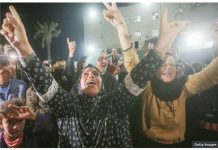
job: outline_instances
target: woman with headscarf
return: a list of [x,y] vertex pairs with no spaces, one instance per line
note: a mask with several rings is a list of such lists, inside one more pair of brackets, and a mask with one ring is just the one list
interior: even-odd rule
[[[24,26],[18,14],[13,6],[9,6],[10,12],[7,13],[3,23],[1,32],[10,43],[18,52],[22,59],[20,59],[25,71],[36,88],[41,100],[47,105],[58,120],[59,134],[60,138],[59,145],[61,147],[132,147],[132,140],[130,132],[129,117],[129,112],[137,96],[141,94],[145,85],[146,81],[150,80],[154,73],[162,62],[161,56],[165,53],[166,49],[159,44],[160,50],[151,51],[132,71],[117,88],[113,92],[106,95],[101,95],[102,85],[102,79],[99,70],[95,67],[88,67],[83,70],[80,78],[81,94],[71,94],[63,90],[44,68],[42,64],[37,57],[28,41],[28,40]],[[123,50],[128,51],[132,49],[130,40],[129,40],[121,45]],[[106,8],[105,13],[109,13],[111,7],[118,11],[116,4],[108,5],[110,4],[105,4]],[[108,16],[109,20],[115,20],[118,18],[114,17]],[[167,42],[161,41],[163,43]]]
[[[136,147],[183,147],[185,143],[184,140],[184,136],[186,128],[185,111],[185,104],[187,97],[189,97],[204,90],[218,83],[218,57],[207,67],[198,73],[191,75],[187,76],[183,76],[177,79],[176,77],[177,67],[176,69],[177,61],[175,56],[171,53],[167,53],[163,58],[164,62],[156,73],[146,85],[142,95],[142,100],[140,116],[140,126],[142,138],[138,138],[142,140],[142,143],[137,143]],[[182,30],[188,22],[186,21],[177,21],[168,23],[167,16],[167,11],[165,8],[163,15],[161,19],[160,33],[159,40],[157,45],[164,41],[162,48],[169,49],[171,44]],[[131,50],[124,52],[124,56],[126,68],[130,72],[135,66],[139,61],[138,57],[133,48]],[[113,11],[107,16],[116,16],[119,18],[119,22],[109,22],[113,25],[115,24],[116,29],[121,32],[117,24],[121,24],[126,27],[122,27],[122,32],[128,33],[127,29],[126,24],[120,12]],[[161,49],[161,47],[156,46],[155,48],[156,50]],[[140,107],[135,109],[140,110]],[[217,33],[216,29],[213,31]],[[124,38],[126,37],[122,35]]]

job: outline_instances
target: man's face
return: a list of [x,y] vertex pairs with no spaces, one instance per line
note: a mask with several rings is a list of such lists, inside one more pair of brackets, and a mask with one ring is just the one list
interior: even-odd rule
[[6,115],[2,118],[2,126],[4,130],[5,135],[12,140],[13,140],[21,136],[23,132],[23,130],[25,126],[25,120],[22,120],[12,119],[9,117],[10,113]]
[[92,96],[96,96],[99,92],[101,88],[102,80],[99,72],[96,68],[92,67],[87,67],[89,68],[86,68],[83,72],[81,76],[80,84],[81,84],[82,91],[87,95]]
[[11,72],[9,67],[0,67],[0,85],[5,85],[6,84],[10,81],[11,77]]
[[100,53],[97,60],[96,65],[96,66],[101,72],[105,72],[108,64],[107,56],[106,52],[100,52]]

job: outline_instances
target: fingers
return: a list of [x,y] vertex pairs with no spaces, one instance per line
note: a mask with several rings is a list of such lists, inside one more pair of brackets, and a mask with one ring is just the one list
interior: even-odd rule
[[12,36],[13,34],[13,27],[10,23],[10,21],[6,18],[3,20],[2,29]]
[[11,109],[18,114],[22,113],[22,108],[12,104],[9,104],[8,107],[9,108]]
[[12,17],[11,13],[6,13],[6,16],[10,24],[14,26],[14,27],[18,27],[20,24],[18,20],[13,16]]
[[111,8],[110,4],[105,2],[103,3],[106,8],[109,9]]
[[10,115],[9,117],[13,119],[19,120],[21,118],[17,115]]
[[20,107],[17,106],[13,104],[9,104],[8,107],[9,108],[15,110],[20,110]]
[[173,21],[174,27],[177,33],[180,33],[189,23],[190,25],[190,21],[175,21],[174,23]]
[[14,7],[15,6],[9,6],[9,9],[12,14],[12,15],[17,21],[21,21],[20,16],[19,15]]
[[166,25],[168,22],[168,11],[167,7],[165,7],[161,18],[161,23],[162,25]]
[[70,41],[68,37],[67,40],[68,45]]
[[115,2],[112,3],[112,8],[117,9],[118,9],[118,8]]
[[23,108],[20,109],[20,111],[23,115],[26,111],[25,107],[24,106]]
[[15,119],[19,120],[20,119],[19,114],[16,114],[18,113],[14,111],[13,115],[12,113],[11,113],[6,116],[13,119]]
[[9,104],[8,107],[9,108],[11,109],[15,112],[19,114],[22,113],[23,114],[29,111],[29,107],[25,106],[21,106],[21,107],[11,104]]
[[8,32],[6,33],[10,36],[8,37],[12,37],[14,34],[14,28],[18,26],[19,26],[19,24],[15,18],[12,18],[14,17],[10,14],[12,13],[6,13],[6,17],[3,21],[2,28],[5,32]]
[[109,19],[107,15],[107,10],[104,9],[103,11],[103,15],[105,20],[109,21]]

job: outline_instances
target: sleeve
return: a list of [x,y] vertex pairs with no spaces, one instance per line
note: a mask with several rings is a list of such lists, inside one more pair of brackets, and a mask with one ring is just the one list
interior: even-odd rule
[[75,79],[75,70],[74,61],[73,57],[68,57],[68,60],[66,65],[66,69],[67,75],[73,79]]
[[190,96],[203,91],[209,88],[218,83],[218,57],[210,63],[208,66],[201,71],[195,74],[191,75],[188,76],[188,79],[185,85],[186,88],[188,93],[188,96]]
[[117,79],[113,76],[112,81],[111,91],[115,89],[117,87],[118,83]]
[[51,116],[50,116],[46,114],[37,114],[36,119],[34,122],[34,131],[37,132],[43,131],[48,132],[52,132],[50,131],[54,130],[54,126],[55,126],[51,120],[52,120]]
[[154,74],[159,68],[162,63],[162,60],[159,55],[157,55],[154,51],[150,51],[150,53],[136,65],[134,69],[126,76],[123,83],[122,82],[116,91],[115,89],[116,94],[112,94],[116,96],[114,97],[115,101],[115,106],[118,108],[119,112],[126,112],[132,104],[137,97],[138,96],[145,90],[144,88],[146,83],[152,78]]
[[57,147],[58,139],[58,129],[57,124],[55,118],[51,116],[48,114],[37,114],[36,120],[34,121],[33,126],[33,130],[34,134],[36,137],[39,143],[44,147]]
[[128,73],[131,72],[132,69],[139,63],[139,59],[137,54],[134,48],[131,49],[127,51],[125,51],[123,52],[124,58],[124,64],[126,68]]
[[38,59],[36,55],[24,66],[26,66],[24,70],[30,80],[37,91],[37,94],[42,102],[45,103],[56,117],[60,117],[68,115],[70,115],[73,113],[72,108],[74,108],[75,103],[75,99],[79,98],[72,94],[70,94],[64,90],[60,87],[58,85],[54,78],[51,76],[49,72],[46,72],[46,70],[43,66],[39,59]]

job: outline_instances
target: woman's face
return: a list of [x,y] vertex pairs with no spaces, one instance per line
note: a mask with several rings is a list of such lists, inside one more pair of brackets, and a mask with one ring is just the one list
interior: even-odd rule
[[171,56],[170,56],[166,57],[166,58],[164,62],[161,66],[158,72],[157,77],[163,81],[163,82],[168,83],[172,82],[176,77],[176,72],[177,72],[175,59]]
[[83,72],[81,76],[80,82],[82,90],[86,95],[92,96],[96,96],[99,92],[101,88],[102,80],[100,74],[100,73],[96,68],[92,67],[87,67],[89,68],[86,68]]

